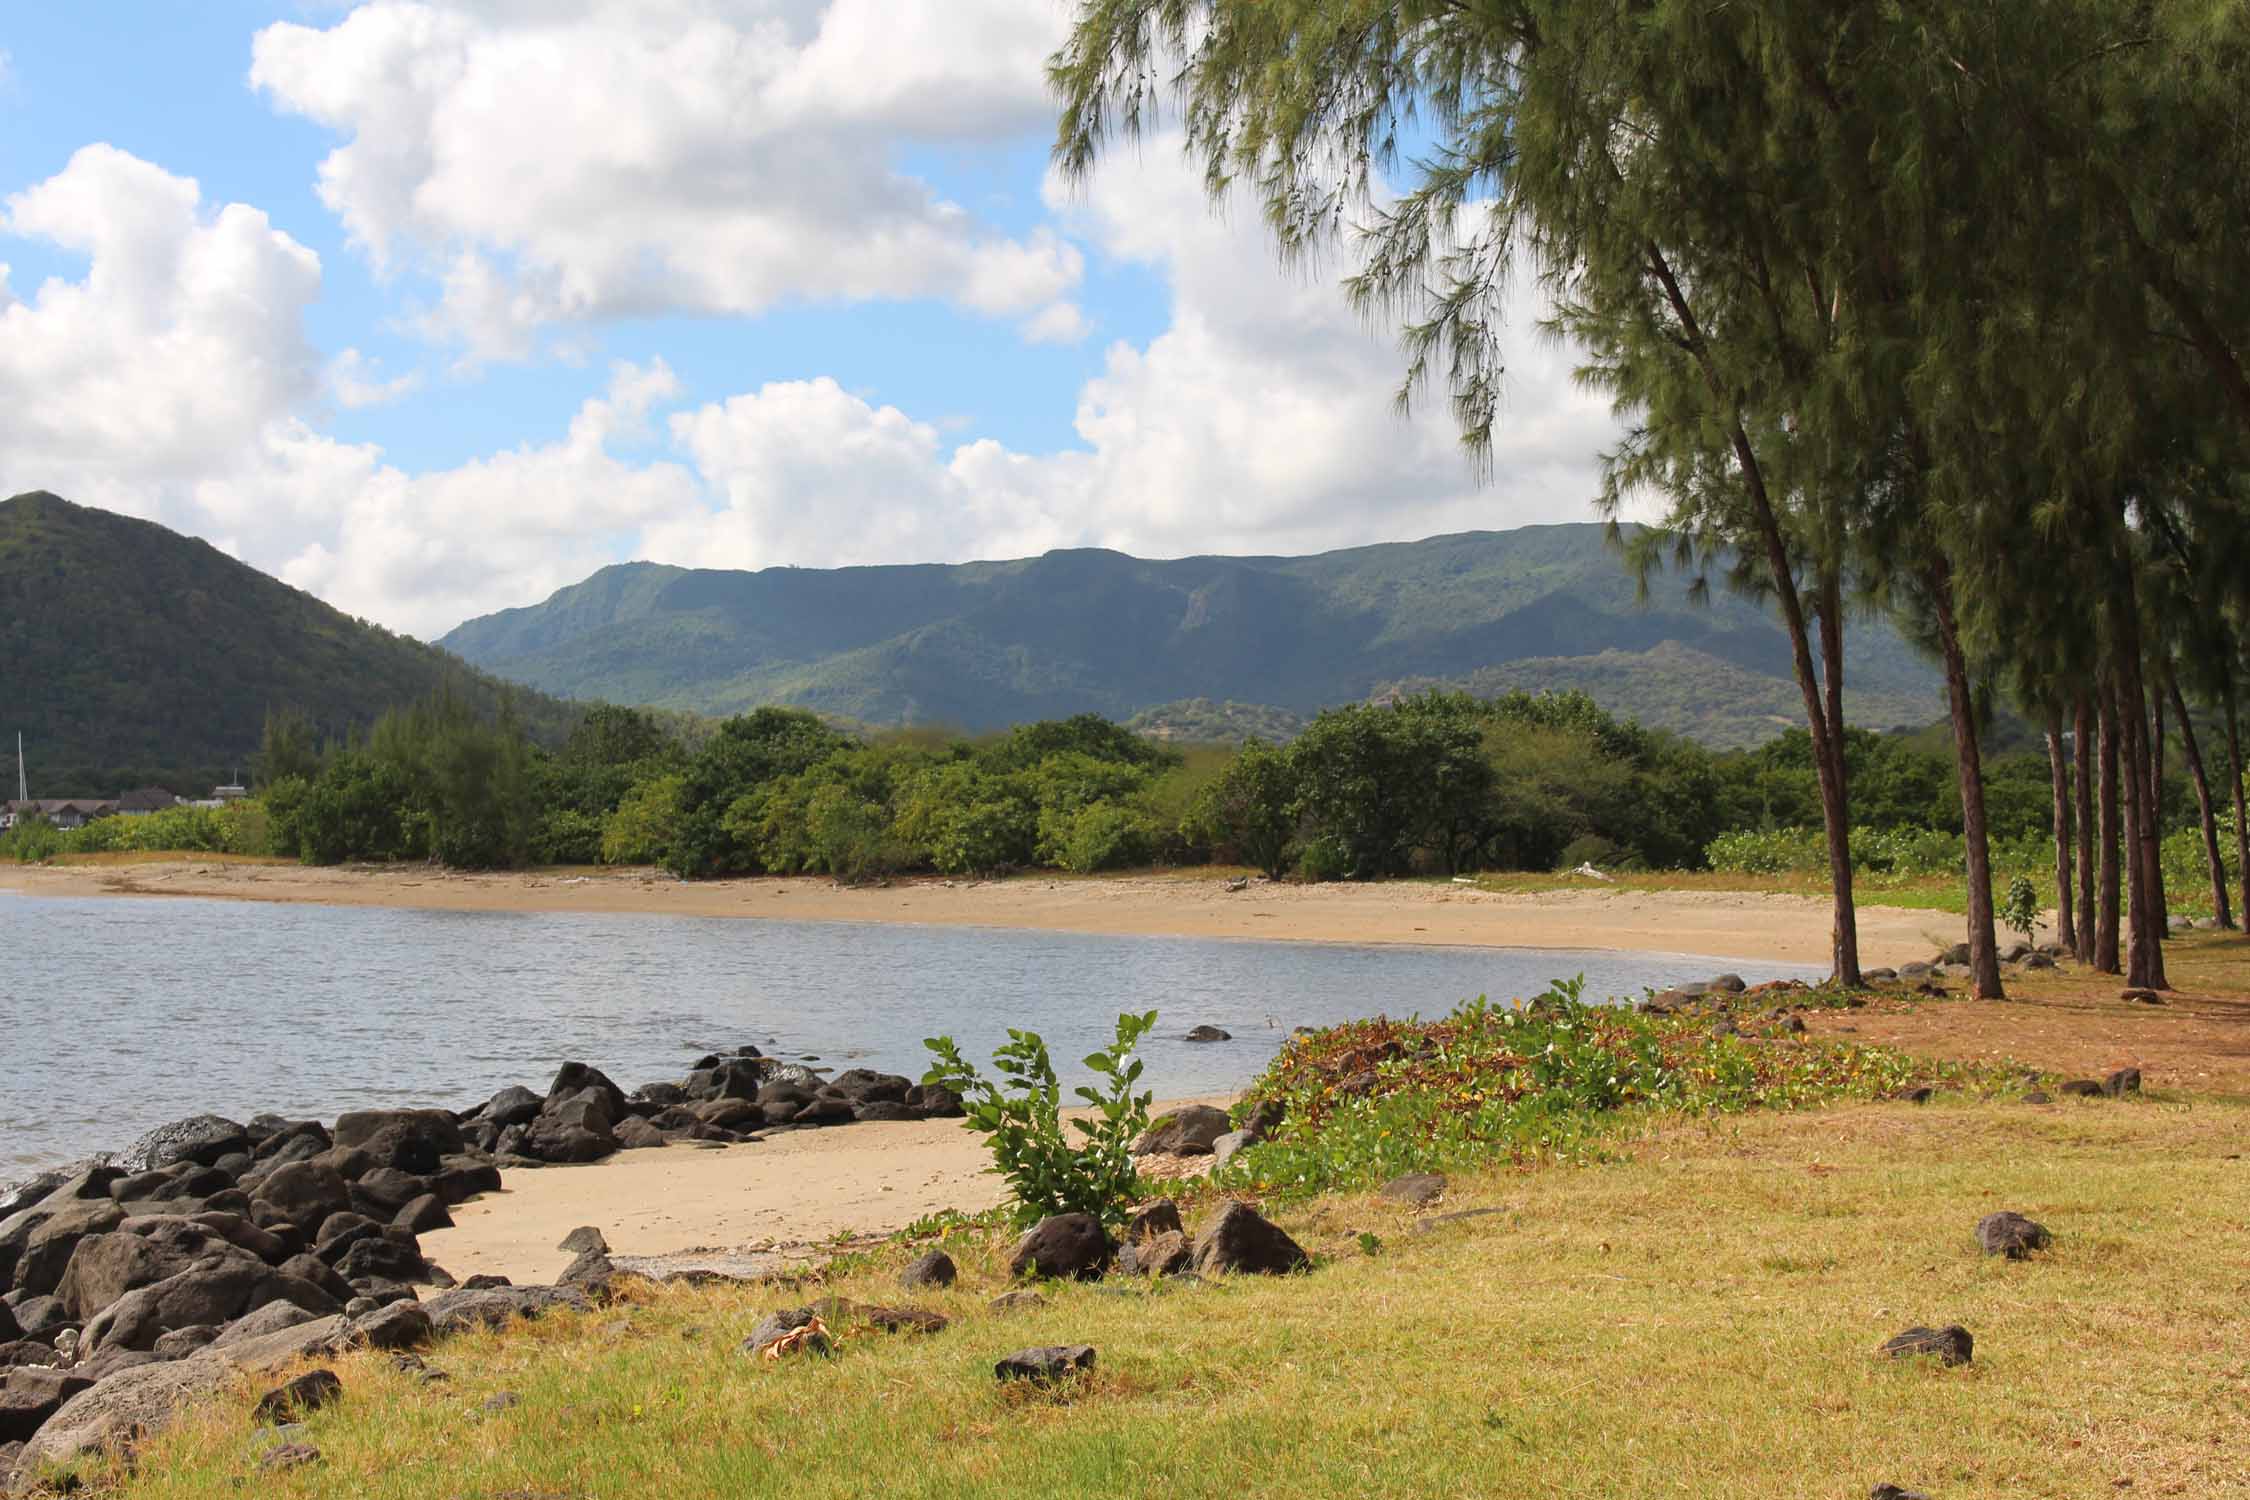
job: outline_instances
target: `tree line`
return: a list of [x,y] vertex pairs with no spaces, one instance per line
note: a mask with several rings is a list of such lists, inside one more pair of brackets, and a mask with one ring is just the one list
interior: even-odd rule
[[[973,737],[927,728],[849,733],[800,710],[768,708],[722,722],[605,705],[586,711],[558,750],[543,749],[504,708],[485,715],[444,691],[384,714],[367,734],[318,743],[301,715],[269,715],[252,799],[225,808],[103,820],[68,835],[31,825],[0,838],[0,855],[37,859],[63,852],[189,850],[289,857],[316,864],[431,860],[465,869],[605,864],[660,865],[686,878],[818,873],[853,882],[919,872],[973,876],[1039,868],[1081,872],[1214,862],[1302,880],[1359,879],[1501,870],[1713,868],[1759,875],[1824,869],[1820,788],[1808,734],[1794,730],[1752,751],[1718,752],[1608,714],[1582,693],[1428,694],[1327,710],[1287,745],[1172,746],[1092,715]],[[1948,756],[1918,736],[1853,730],[1844,739],[1858,822],[1851,836],[1855,871],[1916,877],[1965,870],[1965,822]],[[2016,875],[2052,861],[2046,755],[2017,750],[1989,762],[1987,816],[1999,866]],[[2186,776],[2169,776],[2162,801],[2166,869],[2185,872],[2201,857],[2200,805]]]
[[1940,662],[1947,682],[1975,993],[2002,994],[1992,899],[1991,780],[1976,731],[1986,691],[2004,694],[2045,729],[2054,898],[2065,938],[2092,967],[2162,988],[2168,901],[2161,848],[2166,757],[2176,751],[2194,789],[2210,904],[2232,926],[2226,864],[2250,881],[2239,718],[2250,588],[2244,501],[2250,466],[2250,288],[2241,251],[2250,199],[2250,7],[2177,0],[2046,0],[2038,6],[1608,0],[1085,0],[1050,74],[1063,103],[1057,161],[1082,175],[1116,142],[1176,121],[1216,195],[1247,184],[1288,258],[1341,250],[1357,304],[1404,327],[1406,401],[1441,383],[1473,454],[1486,454],[1503,407],[1510,289],[1528,279],[1625,422],[1597,503],[1611,518],[1653,502],[1664,518],[1627,560],[1766,597],[1791,639],[1834,896],[1833,968],[1856,983],[1851,733],[1841,710],[1845,632],[1869,610],[1890,613]]

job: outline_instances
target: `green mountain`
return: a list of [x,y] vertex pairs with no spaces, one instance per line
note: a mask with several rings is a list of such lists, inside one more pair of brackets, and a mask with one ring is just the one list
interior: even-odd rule
[[[1716,591],[1709,605],[1689,601],[1684,579],[1658,577],[1645,603],[1597,524],[1456,535],[1300,557],[1204,557],[1152,562],[1102,550],[1064,550],[1021,561],[728,573],[639,563],[610,567],[538,604],[469,621],[440,642],[483,669],[558,694],[720,713],[783,702],[877,724],[935,720],[974,730],[1090,710],[1124,720],[1147,708],[1198,699],[1234,706],[1225,723],[1256,723],[1244,704],[1301,715],[1413,685],[1582,686],[1608,708],[1718,744],[1755,743],[1798,714],[1785,634],[1757,604]],[[1849,645],[1847,713],[1871,727],[1926,722],[1943,710],[1936,674],[1883,623],[1858,624]]]
[[[198,541],[153,524],[32,492],[0,503],[0,737],[12,758],[14,734],[23,734],[33,796],[114,796],[124,789],[151,784],[198,795],[233,774],[251,774],[268,708],[301,710],[326,736],[364,727],[387,707],[426,695],[447,682],[486,710],[510,693],[534,733],[560,734],[572,712],[567,706],[502,684],[445,652],[351,617]],[[15,795],[12,764],[5,796]]]

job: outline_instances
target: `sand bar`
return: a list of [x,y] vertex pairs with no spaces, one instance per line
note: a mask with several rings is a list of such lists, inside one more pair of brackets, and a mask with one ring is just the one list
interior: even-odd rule
[[[37,896],[170,896],[394,908],[634,914],[977,926],[1106,934],[1395,944],[1614,949],[1821,965],[1830,956],[1827,903],[1789,894],[1628,890],[1600,887],[1536,893],[1496,893],[1426,882],[1302,886],[1261,882],[1237,893],[1205,875],[1066,878],[1031,876],[984,882],[917,879],[877,888],[845,888],[823,878],[750,878],[689,884],[649,870],[467,874],[427,868],[308,868],[290,864],[174,861],[0,868],[0,888]],[[1935,945],[1959,940],[1959,918],[1939,913],[1862,905],[1859,911],[1860,953],[1868,966],[1927,958]]]

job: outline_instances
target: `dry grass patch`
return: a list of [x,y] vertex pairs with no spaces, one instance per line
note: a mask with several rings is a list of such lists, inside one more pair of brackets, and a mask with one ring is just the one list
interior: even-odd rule
[[[1057,1494],[1202,1496],[1508,1494],[1544,1496],[1856,1497],[1886,1479],[1942,1496],[2139,1494],[2250,1495],[2250,1342],[2239,1311],[2250,1285],[2250,1112],[2239,1101],[2159,1100],[2036,1108],[2018,1104],[1879,1106],[1661,1128],[1613,1167],[1458,1179],[1433,1214],[1496,1206],[1507,1211],[1414,1233],[1415,1214],[1367,1195],[1327,1197],[1281,1219],[1327,1262],[1287,1281],[1048,1287],[1048,1306],[1010,1315],[985,1307],[1006,1282],[998,1240],[957,1237],[958,1288],[911,1298],[956,1320],[931,1338],[845,1327],[838,1356],[761,1363],[735,1349],[760,1311],[827,1292],[894,1304],[904,1249],[841,1268],[827,1288],[646,1291],[623,1306],[445,1344],[428,1356],[451,1380],[426,1386],[369,1354],[340,1361],[346,1399],[306,1424],[325,1462],[288,1475],[260,1471],[247,1385],[150,1447],[124,1488],[132,1496],[339,1495],[414,1497],[717,1495],[1004,1497]],[[1053,1393],[998,1386],[990,1362],[1026,1344],[1092,1342],[1101,1352],[1095,1376]],[[1907,1324],[1961,1322],[1977,1336],[1977,1360],[1961,1370],[1875,1359],[1874,1347]],[[2026,1264],[1986,1260],[1969,1238],[1976,1218],[2002,1207],[2025,1211],[2057,1232],[2055,1250]]]

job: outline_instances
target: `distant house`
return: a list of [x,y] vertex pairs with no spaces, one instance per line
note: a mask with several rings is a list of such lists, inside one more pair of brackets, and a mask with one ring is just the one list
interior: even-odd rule
[[165,789],[157,787],[144,787],[121,795],[117,800],[116,811],[123,816],[143,816],[182,805],[183,799]]
[[30,818],[42,818],[57,829],[73,830],[99,818],[115,815],[119,810],[119,801],[107,799],[33,799],[26,801],[11,801],[5,805],[5,820],[9,828]]

